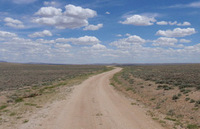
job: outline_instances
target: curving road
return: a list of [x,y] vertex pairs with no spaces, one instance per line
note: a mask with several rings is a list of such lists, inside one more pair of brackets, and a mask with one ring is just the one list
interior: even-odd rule
[[139,107],[135,105],[131,105],[131,101],[126,98],[122,95],[115,91],[113,87],[108,84],[110,84],[109,80],[113,75],[121,70],[121,68],[117,68],[113,70],[91,77],[78,86],[76,86],[69,100],[67,100],[55,106],[61,108],[53,109],[48,115],[54,114],[54,116],[51,116],[41,123],[42,124],[36,128],[40,129],[163,129],[163,127],[154,121],[148,116],[146,116],[144,110]]

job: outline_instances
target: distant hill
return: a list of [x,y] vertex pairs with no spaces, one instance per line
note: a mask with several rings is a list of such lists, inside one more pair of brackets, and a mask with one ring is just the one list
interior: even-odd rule
[[0,59],[0,62],[7,62],[5,61],[1,61]]

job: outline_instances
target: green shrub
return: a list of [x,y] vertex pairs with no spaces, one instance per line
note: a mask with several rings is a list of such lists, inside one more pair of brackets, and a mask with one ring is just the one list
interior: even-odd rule
[[23,98],[16,98],[15,101],[17,103],[24,101],[23,100]]
[[183,94],[181,94],[179,92],[178,97],[179,97]]
[[168,117],[165,117],[166,120],[175,121],[176,121],[176,119]]
[[134,82],[133,78],[132,80],[131,78],[129,81],[129,84],[133,84]]
[[200,104],[200,100],[198,100],[197,102],[196,100],[195,107],[198,107]]
[[110,83],[110,85],[115,86],[115,84],[114,83]]
[[149,99],[152,101],[156,99],[154,98]]
[[185,102],[186,101],[190,100],[190,98],[185,98]]
[[157,88],[157,90],[159,90],[163,88],[162,85],[158,85]]
[[172,109],[170,109],[167,113],[167,115],[172,116],[176,115],[175,114],[175,111]]
[[188,89],[181,89],[180,91],[184,93],[182,94],[186,94],[192,91]]
[[28,121],[27,119],[23,121],[23,123],[27,123],[29,120]]
[[200,100],[198,100],[197,102],[196,100],[196,104],[200,104]]
[[199,129],[199,127],[198,126],[193,124],[191,124],[187,125],[187,128],[190,129]]
[[125,90],[127,91],[131,91],[129,90],[134,91],[134,88],[130,87]]
[[176,100],[180,98],[176,95],[173,95],[172,100]]
[[17,113],[14,112],[10,113],[10,116],[15,116],[16,114]]
[[6,108],[8,106],[6,105],[2,105],[1,107],[0,105],[0,110],[2,110]]
[[37,104],[27,103],[23,104],[29,106],[37,106]]
[[157,88],[157,90],[164,89],[164,90],[168,90],[173,89],[167,85],[158,85]]
[[192,99],[191,98],[190,103],[194,103],[195,101],[196,100]]
[[154,83],[159,84],[164,84],[166,82],[162,80],[159,80]]

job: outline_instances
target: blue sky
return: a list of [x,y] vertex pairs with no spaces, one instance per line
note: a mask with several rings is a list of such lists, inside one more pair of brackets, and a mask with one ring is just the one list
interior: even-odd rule
[[76,64],[99,63],[200,63],[200,38],[199,34],[200,28],[200,1],[196,0],[183,0],[179,1],[171,0],[111,0],[58,0],[54,1],[48,0],[44,1],[38,0],[0,0],[0,60],[12,62],[32,62],[55,63]]

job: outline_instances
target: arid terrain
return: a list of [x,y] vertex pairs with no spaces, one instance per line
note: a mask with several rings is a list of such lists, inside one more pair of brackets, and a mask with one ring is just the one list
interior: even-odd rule
[[[35,65],[34,67],[36,72],[33,75],[39,76],[41,72],[48,76],[45,78],[52,78],[51,74],[54,74],[50,69],[55,67],[56,78],[50,81],[34,83],[34,85],[26,85],[18,86],[15,88],[6,88],[1,91],[0,116],[0,129],[70,129],[198,129],[199,127],[200,116],[199,107],[200,93],[199,88],[199,74],[198,70],[200,65],[196,64],[197,65],[141,65],[113,67],[97,66],[61,66],[57,65],[55,66],[47,65],[49,70],[45,71],[43,65]],[[19,73],[23,76],[24,70]],[[42,70],[36,70],[37,69],[43,67]],[[57,69],[60,69],[58,73]]]
[[53,101],[62,100],[66,98],[72,90],[74,85],[80,84],[84,80],[93,75],[110,70],[113,68],[103,66],[91,65],[54,65],[24,64],[0,63],[0,96],[0,128],[4,129],[11,128],[13,129],[17,123],[24,123],[28,122],[28,117],[32,115],[36,111],[40,110],[48,103],[52,103]]
[[50,85],[54,82],[56,81],[67,80],[72,79],[78,76],[86,76],[95,72],[108,69],[104,66],[92,65],[59,65],[31,64],[27,64],[7,63],[0,63],[0,91],[7,90],[17,89],[21,88],[25,86],[32,86],[38,87],[36,86]]
[[200,92],[199,88],[200,84],[200,64],[169,64],[167,65],[143,65],[121,66],[124,68],[123,71],[115,75],[112,80],[112,84],[115,88],[124,93],[129,97],[134,99],[143,104],[150,109],[148,114],[155,120],[161,123],[163,126],[173,128],[179,128],[198,129],[200,126]]
[[146,110],[137,105],[132,104],[136,102],[127,98],[122,94],[118,92],[111,86],[109,80],[113,75],[121,70],[121,68],[116,68],[114,70],[93,76],[88,79],[79,85],[73,87],[73,90],[67,93],[65,89],[65,93],[63,90],[59,92],[64,94],[62,99],[58,99],[53,101],[45,106],[40,108],[41,109],[30,112],[26,115],[24,117],[22,122],[16,122],[13,126],[11,125],[2,124],[2,129],[5,128],[9,129],[13,128],[20,129],[58,129],[81,129],[85,128],[90,129],[145,129],[164,129],[158,122],[154,121],[150,117],[146,115]]
[[0,129],[200,129],[200,0],[0,0]]

